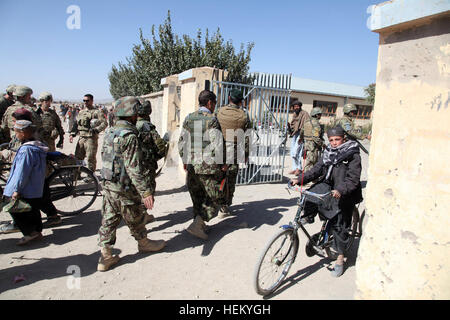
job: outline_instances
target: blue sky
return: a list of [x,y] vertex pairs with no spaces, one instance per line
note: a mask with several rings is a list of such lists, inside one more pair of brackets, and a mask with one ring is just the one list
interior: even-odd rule
[[[384,2],[379,0],[372,0],[260,1],[247,0],[213,1],[193,0],[149,1],[41,0],[0,0],[0,59],[1,63],[0,80],[0,92],[4,90],[10,83],[23,84],[31,87],[36,97],[43,91],[51,91],[56,99],[81,99],[84,94],[90,92],[98,100],[111,98],[107,76],[112,66],[130,56],[133,44],[139,43],[139,28],[143,28],[144,36],[150,38],[152,25],[158,26],[164,22],[170,9],[173,29],[179,35],[186,34],[195,36],[199,28],[204,32],[208,27],[211,35],[218,27],[225,40],[231,40],[236,49],[243,43],[255,42],[249,71],[284,74],[289,73],[296,77],[366,86],[375,81],[378,49],[378,35],[367,29],[366,22],[369,16],[366,12],[368,6]],[[66,10],[71,5],[80,6],[81,29],[67,29],[66,22],[70,15]]]

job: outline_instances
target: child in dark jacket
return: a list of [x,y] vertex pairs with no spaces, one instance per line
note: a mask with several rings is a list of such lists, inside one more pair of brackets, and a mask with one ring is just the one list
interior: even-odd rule
[[[323,190],[328,189],[337,203],[338,208],[332,215],[326,216],[330,220],[332,233],[334,236],[338,257],[332,275],[338,277],[342,275],[344,270],[344,261],[345,247],[348,236],[348,229],[351,223],[352,214],[356,204],[362,201],[362,190],[360,181],[361,171],[361,158],[359,152],[359,145],[353,140],[346,141],[344,131],[340,126],[328,130],[327,134],[330,144],[325,150],[322,156],[314,167],[304,173],[303,182],[301,178],[292,180],[292,184],[307,183],[317,180],[318,182],[309,190],[319,189]],[[309,210],[313,214],[317,214],[317,207],[308,202],[305,211],[307,215]]]

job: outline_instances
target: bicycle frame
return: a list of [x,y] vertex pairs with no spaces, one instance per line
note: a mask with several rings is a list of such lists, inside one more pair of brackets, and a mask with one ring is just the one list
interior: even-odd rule
[[[327,194],[320,195],[310,192],[303,190],[297,202],[298,208],[295,216],[293,221],[286,225],[279,226],[284,230],[292,229],[295,237],[298,238],[298,229],[301,229],[311,243],[313,243],[313,246],[316,251],[321,252],[330,245],[329,241],[329,219],[325,219],[322,225],[318,241],[315,244],[312,237],[301,222],[301,215],[305,205],[306,201],[306,196],[309,195],[319,199],[323,199]],[[288,192],[290,188],[288,184]]]

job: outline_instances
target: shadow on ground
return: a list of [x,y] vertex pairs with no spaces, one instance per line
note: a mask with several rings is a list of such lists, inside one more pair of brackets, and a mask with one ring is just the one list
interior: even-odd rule
[[[285,279],[280,286],[276,291],[270,294],[263,297],[263,299],[270,299],[275,297],[287,290],[321,269],[325,267],[331,271],[332,265],[333,260],[327,257],[322,257],[319,261],[298,271],[294,274]],[[356,238],[352,246],[349,251],[346,255],[347,259],[345,264],[345,268],[344,273],[351,267],[355,266],[360,240],[359,238]],[[299,250],[304,250],[304,246],[302,247],[300,246]]]
[[[23,236],[20,232],[11,234],[11,238],[0,240],[0,253],[4,254],[16,252],[23,252],[43,248],[51,244],[59,245],[63,245],[72,241],[85,237],[89,237],[98,233],[101,222],[101,213],[99,209],[94,211],[89,211],[73,216],[62,217],[62,224],[52,227],[46,228],[45,225],[46,218],[43,219],[44,227],[44,238],[40,241],[21,247],[16,245],[19,239]],[[47,234],[49,229],[53,232],[51,234]]]
[[[175,252],[202,245],[203,248],[201,256],[207,256],[218,242],[226,235],[238,229],[245,228],[256,230],[263,225],[276,225],[282,217],[282,213],[288,211],[295,205],[297,200],[293,199],[268,199],[259,201],[247,202],[237,205],[232,206],[233,215],[227,218],[222,220],[216,217],[207,223],[209,227],[208,232],[209,239],[206,241],[196,238],[185,231],[185,225],[179,229],[172,232],[177,235],[167,241],[165,252]],[[192,206],[186,210],[173,213],[167,216],[160,217],[156,220],[168,220],[168,222],[149,231],[150,234],[152,231],[161,230],[177,224],[181,224],[192,220]]]
[[[73,266],[78,267],[81,272],[80,276],[83,277],[88,276],[97,271],[96,269],[99,256],[98,251],[89,255],[81,254],[57,258],[45,258],[33,259],[37,261],[30,264],[15,266],[0,271],[0,293],[4,293],[6,291],[22,287],[44,280],[48,280],[63,277],[67,277],[73,273],[73,269],[69,268]],[[14,277],[21,275],[25,275],[25,280],[14,284]],[[27,260],[18,253],[17,257],[13,257],[13,260]]]

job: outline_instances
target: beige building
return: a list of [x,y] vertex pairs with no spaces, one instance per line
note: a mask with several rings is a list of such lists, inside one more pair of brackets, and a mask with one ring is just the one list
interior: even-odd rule
[[361,126],[367,125],[371,118],[373,106],[368,103],[364,91],[364,87],[352,85],[315,80],[293,77],[291,84],[291,99],[297,99],[303,103],[303,110],[310,112],[313,107],[321,107],[323,112],[321,122],[325,124],[330,122],[333,118],[343,116],[343,106],[348,103],[352,103],[356,105],[358,109],[358,113],[355,122]]
[[450,2],[437,0],[392,0],[371,7],[372,14],[368,26],[373,31],[379,33],[379,43],[375,109],[374,113],[365,204],[367,209],[356,265],[357,299],[450,299],[450,237],[448,232],[450,224],[450,62]]

